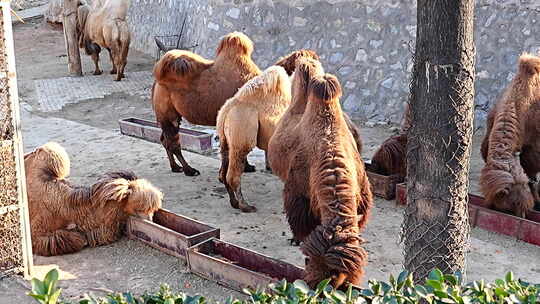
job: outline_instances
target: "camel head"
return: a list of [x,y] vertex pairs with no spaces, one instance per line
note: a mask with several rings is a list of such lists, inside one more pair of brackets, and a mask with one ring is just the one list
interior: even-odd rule
[[291,76],[295,70],[298,64],[298,60],[302,58],[309,58],[319,62],[320,59],[318,55],[315,51],[304,49],[290,53],[289,55],[280,58],[274,65],[280,66],[284,68],[289,76]]
[[339,100],[342,95],[342,90],[341,86],[337,77],[331,74],[327,74],[320,76],[316,76],[312,78],[309,84],[308,90],[308,94],[310,102],[322,103],[327,104],[339,104]]
[[145,219],[151,220],[155,212],[161,208],[163,194],[148,181],[144,179],[140,179],[133,176],[125,176],[118,174],[110,174],[93,186],[93,200],[99,203],[103,206],[115,201],[125,214]]
[[240,32],[232,32],[222,37],[217,50],[217,57],[223,53],[225,53],[237,57],[246,56],[250,57],[252,53],[254,48],[253,43],[250,38],[246,35]]
[[293,112],[298,113],[303,113],[305,105],[307,101],[307,92],[309,83],[312,78],[318,75],[324,75],[324,70],[320,62],[314,59],[305,57],[300,57],[296,64],[296,68],[292,76],[292,99],[295,106]]
[[511,212],[517,216],[525,218],[528,211],[534,207],[534,198],[529,185],[529,179],[523,170],[517,157],[508,164],[510,170],[504,170],[507,168],[493,168],[493,164],[487,165],[483,170],[480,185],[485,196],[486,201],[496,209],[503,211]]
[[24,157],[25,167],[28,175],[30,175],[33,170],[41,170],[37,173],[43,174],[46,179],[63,179],[70,175],[70,160],[68,155],[64,148],[57,143],[53,142],[49,142],[44,145],[25,155]]

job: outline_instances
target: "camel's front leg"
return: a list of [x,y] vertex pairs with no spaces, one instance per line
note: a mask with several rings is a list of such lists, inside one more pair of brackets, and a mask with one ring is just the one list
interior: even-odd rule
[[85,235],[89,247],[95,247],[110,244],[118,240],[121,236],[120,228],[115,225],[111,227],[107,225],[103,225],[88,231],[84,231]]
[[290,183],[286,183],[283,195],[284,197],[284,208],[293,236],[291,240],[291,245],[295,245],[297,246],[320,224],[320,220],[313,213],[310,207],[310,200],[302,194],[297,193]]
[[109,52],[110,61],[112,65],[112,70],[111,68],[110,74],[112,74],[112,75],[117,73],[117,67],[113,56],[110,48],[107,48],[108,54]]
[[34,254],[45,256],[51,256],[67,254],[77,252],[83,249],[87,245],[87,241],[84,235],[77,231],[62,229],[44,234],[32,235],[32,245]]

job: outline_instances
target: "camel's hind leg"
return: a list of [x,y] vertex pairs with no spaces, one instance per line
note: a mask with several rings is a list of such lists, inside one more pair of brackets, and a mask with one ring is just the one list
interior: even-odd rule
[[[178,133],[179,129],[179,123],[175,124],[169,121],[162,121],[161,124],[162,131],[161,140],[162,144],[166,150],[170,165],[173,172],[183,172],[187,176],[195,176],[200,174],[199,171],[189,166],[189,165],[185,160],[182,154],[181,148],[180,137]],[[182,165],[182,167],[179,166],[174,159],[175,155]]]
[[52,256],[72,253],[80,251],[87,245],[87,241],[83,234],[76,231],[72,231],[61,229],[48,233],[45,235],[32,236],[32,245],[34,253],[43,256]]
[[107,48],[107,50],[109,54],[110,60],[112,67],[110,74],[113,75],[117,73],[117,69],[115,61],[110,48]]
[[247,155],[247,152],[241,151],[233,151],[235,150],[227,152],[228,160],[226,163],[226,167],[221,169],[222,180],[225,176],[225,186],[229,194],[231,206],[242,211],[247,213],[256,212],[256,207],[249,205],[245,200],[242,193],[241,188],[241,176],[244,169],[245,162],[244,160]]
[[96,44],[92,44],[91,46],[92,54],[91,52],[91,57],[95,65],[95,70],[93,74],[94,75],[100,75],[102,74],[102,70],[100,70],[99,65],[99,55],[101,51],[101,47],[98,47],[100,46]]

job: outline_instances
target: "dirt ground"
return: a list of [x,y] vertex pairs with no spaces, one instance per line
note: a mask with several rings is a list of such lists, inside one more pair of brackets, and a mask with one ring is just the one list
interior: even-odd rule
[[[222,239],[301,266],[304,259],[297,247],[289,246],[290,232],[282,211],[281,184],[278,178],[264,171],[264,160],[260,151],[251,154],[250,159],[260,171],[243,176],[244,195],[259,209],[256,214],[243,214],[230,208],[225,189],[217,180],[219,161],[216,153],[210,157],[186,152],[186,159],[202,173],[196,178],[170,172],[163,148],[159,145],[120,135],[117,120],[132,116],[144,118],[152,118],[150,102],[145,96],[132,96],[126,93],[116,93],[101,99],[87,100],[66,106],[63,110],[53,113],[40,113],[33,80],[68,76],[62,31],[37,21],[16,25],[14,30],[20,93],[23,104],[23,137],[26,152],[51,140],[61,143],[72,157],[72,181],[87,184],[93,182],[97,176],[109,170],[129,168],[159,187],[165,193],[164,208],[221,227]],[[38,277],[52,267],[58,267],[62,274],[61,286],[68,297],[90,292],[95,294],[129,290],[137,292],[157,289],[160,282],[166,282],[175,288],[191,293],[203,293],[220,302],[233,292],[189,273],[182,262],[139,243],[125,239],[109,246],[84,250],[80,253],[52,258],[34,257]],[[503,236],[473,228],[467,266],[467,280],[482,279],[493,280],[511,270],[519,277],[532,282],[540,282],[540,248]],[[366,271],[366,278],[387,279],[389,275],[398,273],[402,268],[402,249],[399,243],[399,233],[404,209],[396,206],[394,202],[377,198],[371,220],[363,236],[367,241],[366,248],[369,253],[369,262]],[[30,284],[19,278],[0,279],[0,303],[32,303],[24,294]],[[364,157],[369,158],[380,143],[391,134],[390,126],[366,127],[361,125],[365,153]],[[131,50],[126,73],[152,69],[154,59]],[[471,189],[475,192],[482,162],[479,156],[479,144],[482,134],[476,134],[471,169]],[[82,56],[85,71],[92,71],[92,65],[88,56]],[[109,69],[108,58],[104,58],[104,71]]]

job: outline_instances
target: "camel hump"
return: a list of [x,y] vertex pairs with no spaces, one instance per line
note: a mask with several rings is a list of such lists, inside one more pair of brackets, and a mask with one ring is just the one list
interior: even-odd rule
[[320,60],[320,58],[316,52],[312,50],[306,49],[302,49],[293,52],[286,56],[280,58],[275,64],[276,66],[280,66],[284,68],[288,75],[292,75],[295,70],[300,62],[299,60],[303,58],[309,58],[316,61]]
[[540,57],[532,55],[532,54],[525,53],[520,56],[519,61],[519,67],[518,69],[520,74],[533,75],[540,74]]
[[286,94],[290,96],[291,92],[291,86],[289,78],[284,68],[277,66],[272,66],[264,70],[262,74],[250,80],[243,86],[240,89],[232,100],[235,100],[239,98],[255,95],[264,95],[271,94],[284,96],[282,95]]
[[316,76],[311,79],[308,90],[309,94],[323,101],[327,101],[328,102],[340,98],[342,94],[342,90],[339,81],[336,76],[330,74],[326,74],[321,76]]
[[211,66],[212,62],[203,58],[198,55],[188,51],[178,50],[170,50],[156,64],[154,68],[154,75],[157,81],[159,82],[163,80],[172,73],[176,76],[184,77],[197,75]]
[[232,51],[230,52],[239,52],[238,56],[239,55],[251,55],[253,51],[253,43],[251,39],[246,35],[244,33],[235,31],[228,34],[222,37],[217,49],[217,53],[218,57],[222,52]]
[[63,179],[69,176],[70,170],[70,160],[68,155],[66,151],[62,146],[55,142],[49,142],[44,145],[36,149],[33,153],[35,153],[37,158],[43,165],[43,169],[47,176],[53,179]]

